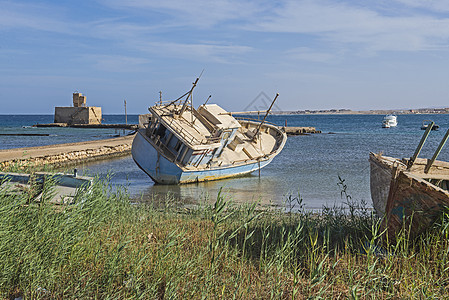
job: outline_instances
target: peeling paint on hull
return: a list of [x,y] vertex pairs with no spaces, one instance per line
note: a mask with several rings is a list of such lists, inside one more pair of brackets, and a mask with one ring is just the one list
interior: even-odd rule
[[138,132],[134,139],[132,147],[132,156],[137,165],[154,181],[160,184],[181,184],[216,180],[246,175],[258,170],[264,167],[270,163],[274,156],[269,157],[268,159],[257,162],[232,166],[213,168],[195,171],[185,171],[175,163],[169,160],[162,155],[158,153],[156,149]]

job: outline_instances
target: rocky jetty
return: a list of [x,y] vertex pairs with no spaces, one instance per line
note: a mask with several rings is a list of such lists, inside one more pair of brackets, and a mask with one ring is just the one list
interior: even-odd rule
[[287,135],[306,135],[310,134],[321,133],[321,131],[316,129],[315,127],[283,127]]

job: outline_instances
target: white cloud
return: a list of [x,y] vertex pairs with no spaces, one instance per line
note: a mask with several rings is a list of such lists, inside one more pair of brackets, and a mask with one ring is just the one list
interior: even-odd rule
[[310,34],[329,42],[361,47],[368,51],[380,51],[384,50],[403,51],[419,51],[447,47],[449,39],[449,19],[441,19],[433,16],[425,15],[399,16],[389,16],[381,15],[373,9],[350,6],[346,4],[319,0],[306,0],[304,1],[288,1],[274,10],[272,16],[262,18],[260,22],[249,25],[248,29],[265,32],[274,32]]
[[[343,45],[347,48],[362,54],[373,53],[380,51],[421,51],[441,49],[445,49],[449,43],[449,18],[444,18],[430,13],[430,10],[437,11],[449,11],[449,4],[444,1],[430,0],[397,0],[389,2],[359,2],[320,0],[287,0],[275,2],[265,1],[245,1],[225,0],[213,1],[195,0],[187,2],[181,0],[161,1],[133,0],[134,1],[103,0],[105,4],[117,8],[139,9],[143,13],[158,12],[163,15],[163,21],[159,26],[173,26],[177,27],[190,26],[202,29],[220,26],[228,31],[253,31],[273,33],[305,34],[329,43],[328,46]],[[305,59],[308,55],[311,60],[323,60],[324,56],[299,53]],[[412,8],[428,8],[424,12]]]
[[[283,0],[275,2],[264,0],[260,1],[222,0],[213,1],[197,0],[186,2],[182,0],[133,0],[129,1],[113,0],[99,0],[102,4],[114,9],[111,17],[95,14],[83,22],[69,22],[70,11],[62,6],[46,4],[24,4],[0,0],[0,30],[14,28],[56,32],[67,36],[71,35],[104,40],[109,45],[146,52],[159,53],[163,55],[220,62],[229,62],[238,56],[255,50],[262,45],[245,46],[245,37],[252,32],[269,33],[286,33],[298,40],[304,38],[305,43],[313,39],[330,50],[315,50],[311,44],[291,50],[286,50],[288,43],[284,42],[282,51],[292,58],[313,61],[326,61],[337,55],[331,52],[335,49],[344,49],[346,53],[362,55],[373,54],[382,51],[421,51],[446,49],[449,44],[449,19],[431,12],[449,11],[449,2],[433,0],[394,0],[390,2],[383,1],[374,3],[367,1],[358,2],[321,0]],[[210,43],[201,41],[206,35],[223,41]],[[197,38],[189,36],[189,30],[197,34]],[[388,9],[403,8],[389,13]],[[414,8],[428,8],[423,11]],[[180,42],[174,40],[180,37]]]
[[33,4],[24,4],[7,1],[0,1],[0,30],[9,30],[18,28],[53,32],[66,33],[68,32],[67,22],[58,19],[61,14],[61,11],[55,7]]
[[145,65],[149,64],[151,61],[147,59],[126,56],[114,55],[84,55],[80,58],[85,62],[90,60],[95,67],[95,68],[103,71],[116,72],[133,72],[137,70],[145,70]]
[[335,58],[335,55],[330,53],[320,52],[310,48],[306,47],[298,47],[300,48],[291,49],[286,51],[285,53],[287,57],[297,60],[303,60],[317,62],[325,62],[330,61]]
[[444,0],[394,0],[401,4],[411,7],[425,9],[431,10],[437,12],[448,12],[449,10],[449,2]]
[[232,62],[231,58],[235,55],[241,55],[252,51],[252,48],[247,46],[231,45],[227,45],[209,42],[186,44],[188,43],[162,42],[142,42],[137,46],[142,51],[150,53],[156,53],[160,55],[176,57],[178,59],[184,59],[214,62],[229,63],[240,63],[239,58]]
[[220,0],[211,1],[197,0],[187,1],[183,0],[159,1],[161,0],[133,0],[129,1],[113,0],[103,0],[102,3],[111,7],[120,8],[137,9],[142,12],[158,12],[173,17],[172,21],[180,25],[191,25],[196,27],[205,28],[224,22],[232,20],[235,21],[243,21],[261,12],[271,2],[259,1]]

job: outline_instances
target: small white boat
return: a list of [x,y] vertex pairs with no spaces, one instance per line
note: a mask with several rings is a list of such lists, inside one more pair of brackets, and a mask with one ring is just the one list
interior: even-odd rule
[[[258,170],[269,164],[272,160],[284,147],[287,137],[286,133],[276,125],[268,124],[265,120],[278,95],[274,99],[263,120],[237,120],[232,114],[215,104],[204,104],[195,109],[191,103],[192,92],[198,81],[197,78],[191,90],[176,100],[166,103],[161,102],[149,108],[150,114],[139,116],[141,125],[133,141],[132,150],[132,157],[138,166],[157,183],[164,184],[178,184],[214,180],[248,174]],[[183,96],[187,96],[184,101],[180,100]]]
[[[422,123],[421,130],[426,130],[427,128],[432,122],[431,120],[424,120]],[[431,129],[432,130],[437,130],[439,129],[439,125],[435,124],[434,123]]]
[[390,114],[385,116],[382,122],[382,127],[384,128],[388,128],[397,126],[397,116],[393,115]]

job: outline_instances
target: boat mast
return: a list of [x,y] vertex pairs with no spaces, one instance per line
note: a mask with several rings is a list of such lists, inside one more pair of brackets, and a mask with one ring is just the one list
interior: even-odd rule
[[185,110],[187,106],[189,97],[192,97],[192,93],[197,84],[198,80],[199,82],[199,77],[198,77],[193,84],[192,88],[191,89],[187,94],[188,94],[184,103],[179,113],[179,117],[181,117]]
[[209,96],[203,105],[204,106],[205,106],[211,97],[211,95],[209,95]]
[[267,110],[265,115],[262,121],[257,128],[257,129],[252,139],[253,142],[256,138],[259,132],[261,127],[265,121],[265,120],[270,112],[275,102],[279,95],[279,93],[277,93],[268,110]]

